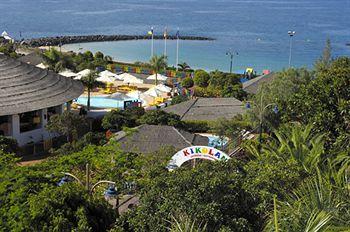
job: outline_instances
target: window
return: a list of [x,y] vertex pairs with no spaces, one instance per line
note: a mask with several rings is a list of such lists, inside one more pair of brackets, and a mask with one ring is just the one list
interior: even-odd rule
[[51,117],[52,116],[56,114],[59,114],[61,110],[61,105],[58,106],[52,107],[51,107],[47,109],[47,121],[49,121]]
[[37,110],[39,111],[35,111],[23,113],[19,115],[20,119],[20,131],[21,133],[37,129],[41,127],[41,110]]
[[0,135],[8,136],[11,135],[11,129],[10,116],[0,116]]

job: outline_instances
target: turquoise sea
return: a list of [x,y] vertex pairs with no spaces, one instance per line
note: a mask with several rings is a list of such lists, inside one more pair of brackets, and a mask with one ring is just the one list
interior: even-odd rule
[[[164,27],[168,27],[169,33],[174,35],[178,26],[182,35],[197,35],[215,37],[216,41],[180,41],[180,62],[185,61],[195,68],[204,68],[209,70],[218,69],[229,70],[229,60],[225,53],[231,49],[239,54],[234,60],[234,70],[241,69],[251,66],[258,70],[267,69],[280,70],[288,65],[289,50],[289,37],[286,32],[291,29],[296,31],[293,43],[293,55],[292,64],[296,67],[304,66],[311,67],[313,63],[320,55],[327,38],[331,38],[334,56],[350,55],[350,48],[345,45],[350,39],[350,0],[194,0],[41,0],[0,0],[1,15],[0,20],[0,30],[4,30],[18,39],[21,35],[24,38],[63,35],[98,34],[146,34],[150,27],[154,26],[156,34],[162,34]],[[84,50],[101,51],[121,61],[147,61],[150,56],[150,41],[127,41],[68,45],[65,49],[78,50],[81,46]],[[175,64],[175,41],[168,41],[169,64]],[[156,53],[161,54],[164,49],[164,41],[155,41]]]

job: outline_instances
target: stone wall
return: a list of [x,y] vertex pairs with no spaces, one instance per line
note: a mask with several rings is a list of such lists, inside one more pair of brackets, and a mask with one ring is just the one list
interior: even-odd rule
[[[69,36],[47,37],[23,40],[22,43],[33,47],[48,46],[57,46],[67,44],[79,43],[92,42],[117,41],[130,40],[148,40],[152,37],[148,35],[85,35],[81,36]],[[180,40],[215,40],[209,37],[191,36],[180,36]],[[153,39],[159,40],[165,38],[161,35],[155,35]],[[168,36],[168,40],[174,40],[178,38],[175,36]]]

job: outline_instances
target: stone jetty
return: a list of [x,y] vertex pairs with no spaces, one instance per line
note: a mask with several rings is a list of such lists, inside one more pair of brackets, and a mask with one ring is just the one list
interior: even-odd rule
[[[28,45],[32,47],[49,46],[57,46],[67,44],[81,43],[92,42],[118,41],[133,40],[150,40],[152,36],[146,35],[83,35],[79,36],[67,36],[47,37],[28,39],[21,42],[23,44]],[[205,41],[216,40],[209,37],[193,36],[180,36],[179,38],[182,40],[207,40]],[[156,40],[164,39],[163,35],[155,35],[154,38]],[[168,36],[167,39],[171,40],[175,40],[178,38],[175,36]]]

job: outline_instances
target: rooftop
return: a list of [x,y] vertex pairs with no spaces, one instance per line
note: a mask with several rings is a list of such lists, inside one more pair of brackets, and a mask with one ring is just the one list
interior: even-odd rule
[[151,153],[157,151],[162,147],[167,146],[172,146],[178,150],[194,145],[201,145],[208,146],[208,138],[200,135],[192,134],[188,132],[177,129],[171,126],[157,125],[142,125],[137,127],[135,132],[128,135],[125,131],[121,131],[115,134],[115,139],[121,144],[121,148],[125,151],[129,152],[142,153]]
[[258,91],[260,85],[264,83],[268,83],[272,81],[274,79],[275,75],[274,73],[270,73],[270,74],[263,75],[250,80],[243,83],[243,90],[247,92],[248,93],[252,94],[256,94]]
[[239,114],[244,113],[243,103],[235,98],[196,98],[198,99],[193,99],[174,105],[168,107],[163,110],[167,112],[176,114],[180,116],[182,120],[187,121],[192,121],[196,120],[201,121],[211,121],[216,120],[220,118],[225,118],[229,119]]
[[40,56],[41,55],[35,52],[31,52],[33,53],[30,53],[26,55],[19,57],[18,60],[25,63],[30,64],[35,66],[44,62],[43,58]]
[[22,113],[59,105],[78,97],[83,93],[83,86],[81,83],[62,76],[50,71],[41,69],[12,58],[0,53],[0,116]]

